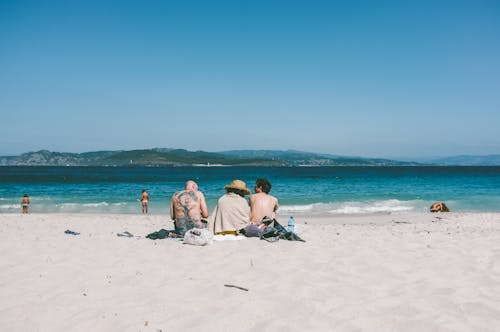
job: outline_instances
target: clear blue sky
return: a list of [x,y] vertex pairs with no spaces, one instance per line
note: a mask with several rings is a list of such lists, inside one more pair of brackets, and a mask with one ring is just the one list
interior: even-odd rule
[[500,153],[500,1],[465,1],[146,1],[44,1],[0,0],[0,156],[44,149],[63,152],[169,147],[211,151],[238,149],[293,149],[353,156],[380,157],[410,157]]

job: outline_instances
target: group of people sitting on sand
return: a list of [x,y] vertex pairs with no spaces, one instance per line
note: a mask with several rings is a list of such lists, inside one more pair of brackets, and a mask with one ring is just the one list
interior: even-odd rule
[[[262,223],[264,219],[274,219],[279,206],[277,198],[269,194],[272,186],[270,182],[264,178],[260,178],[255,181],[254,194],[247,188],[245,182],[237,179],[224,186],[225,194],[217,200],[217,204],[210,218],[204,195],[198,188],[197,183],[191,180],[187,181],[185,185],[185,189],[175,193],[172,197],[170,207],[170,217],[174,222],[175,230],[175,234],[182,236],[189,230],[195,228],[207,228],[212,234],[219,235],[234,234],[232,235],[244,234],[246,230],[258,228],[264,226]],[[244,196],[250,195],[248,201]]]

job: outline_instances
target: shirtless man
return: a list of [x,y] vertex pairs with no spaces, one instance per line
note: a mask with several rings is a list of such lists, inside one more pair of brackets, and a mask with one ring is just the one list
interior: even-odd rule
[[177,192],[172,196],[170,210],[170,216],[174,222],[176,234],[184,235],[187,230],[194,228],[204,228],[206,224],[202,222],[202,218],[208,218],[208,210],[204,195],[198,189],[196,182],[190,180],[185,183],[185,190]]
[[279,207],[277,198],[269,194],[271,188],[271,184],[267,179],[263,178],[256,179],[255,190],[255,194],[250,196],[250,205],[251,209],[250,220],[253,223],[260,223],[264,217],[275,218],[275,213]]
[[149,195],[147,191],[146,190],[142,190],[142,195],[141,199],[142,207],[142,212],[143,214],[147,214],[148,213],[148,209]]

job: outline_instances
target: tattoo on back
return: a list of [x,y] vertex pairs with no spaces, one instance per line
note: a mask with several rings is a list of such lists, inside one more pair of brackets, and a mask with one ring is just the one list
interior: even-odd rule
[[177,203],[178,207],[182,208],[184,210],[184,214],[185,216],[189,216],[189,211],[196,207],[197,204],[192,204],[197,202],[198,198],[195,192],[191,191],[183,191],[185,192],[181,192],[178,196]]

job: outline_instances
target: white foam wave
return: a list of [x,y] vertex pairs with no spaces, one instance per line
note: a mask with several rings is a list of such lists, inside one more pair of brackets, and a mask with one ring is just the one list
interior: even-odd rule
[[285,205],[281,206],[280,204],[280,211],[291,212],[307,212],[313,209],[314,207],[320,205],[318,204],[311,204],[309,205]]
[[4,210],[19,209],[21,208],[21,205],[19,204],[2,204],[4,205],[0,205],[0,210]]
[[280,206],[280,213],[300,213],[323,214],[359,214],[382,213],[400,212],[421,211],[425,211],[426,205],[424,201],[418,200],[405,201],[394,199],[389,200],[375,201],[363,201],[320,203],[301,205],[284,205]]
[[39,196],[37,196],[36,199],[36,201],[52,201],[53,199],[53,197]]
[[138,211],[137,204],[128,202],[120,202],[112,203],[104,201],[102,202],[83,203],[69,202],[52,205],[48,204],[44,204],[43,206],[39,206],[39,209],[42,210],[58,212],[75,213],[130,213]]
[[61,209],[65,209],[68,208],[72,209],[78,207],[100,207],[109,206],[110,204],[106,202],[101,202],[97,203],[68,203],[56,204],[56,208],[57,207]]
[[88,203],[82,204],[82,206],[87,207],[96,207],[109,206],[110,204],[106,202],[100,202],[98,203]]

